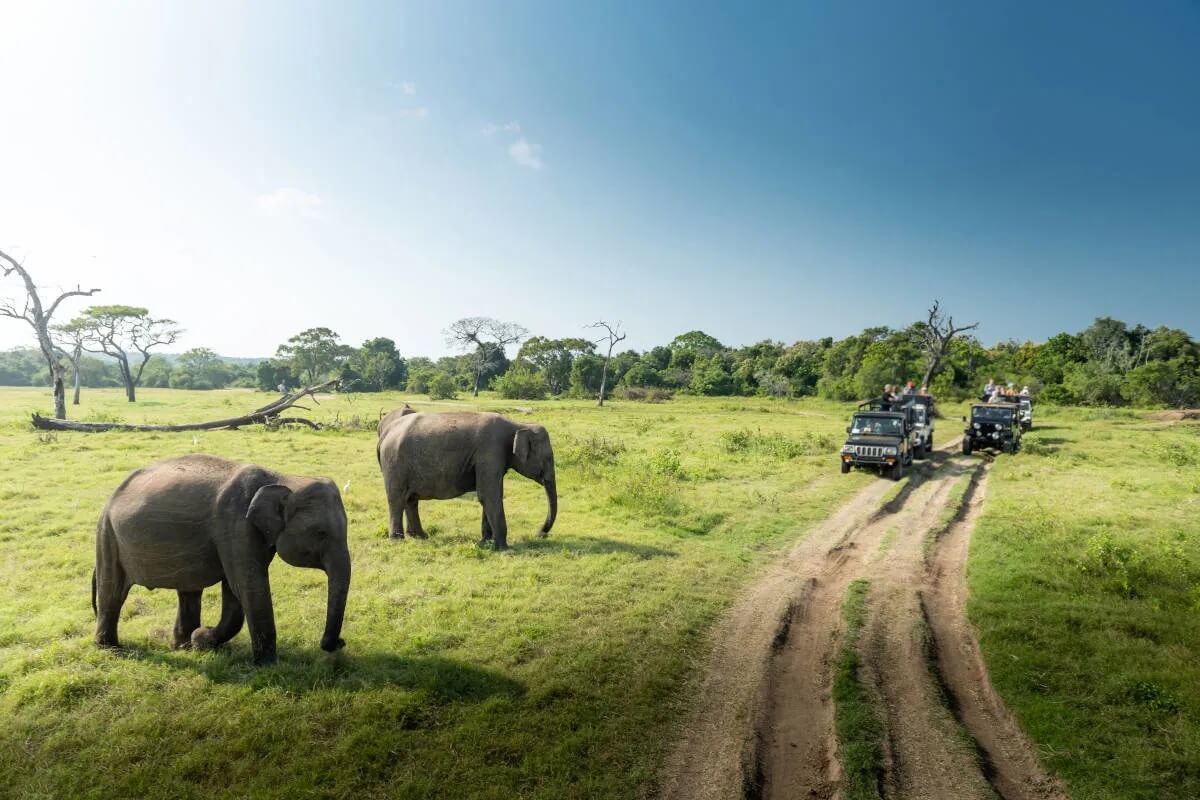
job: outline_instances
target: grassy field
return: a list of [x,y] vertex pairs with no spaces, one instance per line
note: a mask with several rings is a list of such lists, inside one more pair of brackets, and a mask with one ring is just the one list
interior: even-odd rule
[[1064,409],[1049,414],[1039,408],[1039,422],[1018,458],[998,460],[992,471],[987,503],[973,540],[970,564],[970,615],[977,628],[994,683],[1038,745],[1044,764],[1068,782],[1074,800],[1153,800],[1200,797],[1200,424],[1158,422],[1137,411]]
[[[44,390],[0,389],[0,720],[0,797],[637,798],[649,793],[675,727],[694,695],[707,627],[760,565],[875,476],[838,474],[835,457],[849,407],[825,402],[679,398],[662,404],[472,401],[431,404],[421,397],[366,395],[328,398],[313,413],[331,429],[170,434],[37,434],[27,415],[48,405]],[[1200,797],[1200,426],[1155,422],[1139,412],[1039,409],[1039,424],[1022,455],[997,460],[971,556],[971,608],[996,684],[1037,742],[1048,767],[1067,780],[1076,799]],[[326,655],[317,646],[324,615],[324,575],[276,563],[272,572],[281,661],[271,668],[253,669],[245,632],[216,654],[170,650],[175,593],[135,588],[125,608],[122,654],[95,649],[89,594],[95,520],[107,496],[129,471],[153,460],[186,452],[207,452],[336,480],[344,489],[355,570],[341,653]],[[545,511],[541,488],[513,474],[507,483],[511,551],[500,555],[478,545],[478,505],[470,498],[422,505],[429,541],[389,542],[371,424],[406,399],[420,408],[490,408],[548,425],[557,453],[561,512],[549,539],[534,538]],[[87,391],[75,418],[159,422],[217,418],[264,404],[266,396],[246,391],[200,392],[148,390],[131,406],[114,391]],[[205,624],[216,619],[218,592],[208,591]],[[957,424],[944,421],[939,439],[952,435]]]
[[[422,505],[429,541],[386,541],[386,505],[375,459],[373,420],[405,400],[430,409],[425,398],[371,395],[330,397],[313,414],[335,429],[162,434],[37,434],[27,425],[28,413],[48,405],[44,390],[0,390],[0,494],[5,512],[0,526],[0,795],[34,798],[87,797],[634,798],[649,787],[695,684],[706,629],[757,565],[875,477],[864,473],[840,476],[834,457],[846,419],[846,407],[814,401],[677,399],[663,404],[518,403],[456,401],[436,408],[493,408],[548,425],[556,446],[561,512],[548,540],[533,537],[545,511],[541,487],[510,474],[507,498],[511,551],[502,555],[478,547],[478,506],[471,498]],[[170,650],[175,593],[134,588],[120,628],[126,651],[117,655],[94,648],[89,586],[96,518],[107,496],[129,471],[153,460],[189,452],[214,453],[301,474],[328,475],[344,488],[355,571],[341,653],[329,656],[317,648],[324,612],[324,575],[275,562],[272,572],[281,662],[266,670],[251,667],[245,632],[217,654]],[[114,391],[88,391],[74,418],[157,422],[214,419],[264,404],[266,396],[246,391],[197,392],[145,390],[131,406]],[[205,624],[215,621],[220,592],[208,590]]]

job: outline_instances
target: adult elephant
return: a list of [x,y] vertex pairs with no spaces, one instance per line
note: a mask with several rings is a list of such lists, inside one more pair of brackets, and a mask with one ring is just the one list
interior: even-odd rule
[[419,519],[418,500],[454,498],[475,490],[482,508],[482,539],[491,540],[498,551],[507,548],[507,527],[503,502],[504,475],[510,468],[544,486],[549,509],[539,535],[547,536],[558,514],[554,459],[549,435],[542,425],[517,423],[492,412],[419,413],[406,406],[385,416],[380,422],[377,452],[386,490],[390,519],[389,532],[392,539],[404,538],[404,514],[408,514],[408,533],[421,539],[426,536]]
[[[117,629],[121,608],[132,585],[176,589],[180,605],[174,631],[175,647],[212,648],[234,637],[247,620],[255,664],[265,664],[276,660],[276,634],[268,570],[275,553],[292,566],[323,569],[328,577],[327,616],[321,648],[331,652],[345,645],[340,637],[351,574],[347,537],[347,519],[337,486],[328,479],[287,476],[267,469],[205,455],[188,455],[156,463],[133,472],[112,494],[98,522],[92,604],[97,616],[96,642],[102,646],[118,646]],[[222,586],[222,614],[215,629],[200,627],[202,589],[220,582]]]

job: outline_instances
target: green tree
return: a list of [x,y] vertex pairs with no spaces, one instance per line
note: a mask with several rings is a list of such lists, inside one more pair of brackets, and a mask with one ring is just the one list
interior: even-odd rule
[[669,345],[671,353],[670,366],[679,369],[689,369],[697,359],[706,358],[726,348],[715,338],[699,330],[695,330],[676,336]]
[[596,346],[593,342],[580,338],[547,339],[538,335],[525,340],[516,357],[516,362],[525,362],[542,374],[549,392],[554,395],[559,395],[568,390],[570,385],[571,366],[577,356],[594,352]]
[[180,355],[170,373],[170,384],[173,388],[196,389],[216,389],[225,388],[233,378],[235,370],[215,352],[208,348],[193,348]]
[[355,388],[364,389],[368,391],[378,391],[403,388],[407,381],[408,369],[406,362],[399,354],[393,340],[381,336],[367,341],[350,356],[348,365],[356,377]]
[[314,385],[336,372],[353,351],[348,347],[341,344],[338,334],[328,328],[318,327],[305,330],[290,338],[287,343],[279,346],[276,355],[277,360],[287,365],[291,372],[302,379],[308,385]]
[[121,305],[101,305],[87,308],[80,317],[69,324],[86,328],[85,350],[106,355],[115,360],[128,402],[136,402],[136,389],[140,384],[153,348],[173,344],[183,332],[172,319],[153,319],[146,308]]
[[445,372],[438,372],[433,374],[429,381],[428,391],[431,398],[435,400],[452,399],[456,399],[458,386],[453,377]]

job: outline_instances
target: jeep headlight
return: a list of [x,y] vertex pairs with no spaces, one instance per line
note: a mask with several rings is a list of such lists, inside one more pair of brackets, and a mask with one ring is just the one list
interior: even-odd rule
[[972,426],[976,429],[980,429],[981,425],[979,422],[974,422]]
[[855,451],[855,446],[850,444],[843,445],[841,452],[844,454],[853,454]]
[[996,439],[1000,438],[1000,433],[997,431],[992,434],[992,438]]
[[885,455],[896,455],[898,451],[896,447],[886,447],[883,451]]

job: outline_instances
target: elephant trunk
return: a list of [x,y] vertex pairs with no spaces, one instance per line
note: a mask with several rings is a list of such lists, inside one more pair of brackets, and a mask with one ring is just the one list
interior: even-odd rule
[[540,534],[544,536],[549,533],[555,522],[557,514],[557,508],[558,502],[555,479],[552,477],[544,481],[544,486],[548,502],[548,514]]
[[340,637],[350,582],[351,570],[348,551],[326,558],[325,569],[328,581],[328,592],[326,624],[321,643],[322,649],[331,653],[344,646],[345,642]]

